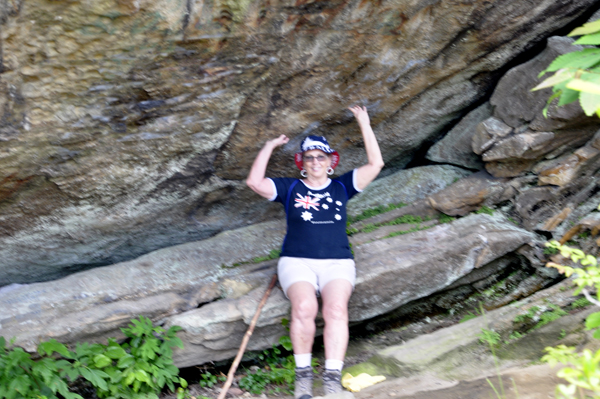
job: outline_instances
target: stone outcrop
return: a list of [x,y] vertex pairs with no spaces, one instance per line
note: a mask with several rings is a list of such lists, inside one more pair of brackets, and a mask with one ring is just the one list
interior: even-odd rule
[[447,163],[464,167],[478,170],[482,169],[484,164],[481,159],[480,154],[473,152],[473,139],[476,133],[477,126],[492,115],[492,108],[488,101],[472,111],[464,117],[438,142],[431,147],[427,153],[427,159],[440,163]]
[[447,126],[488,95],[505,65],[596,5],[594,0],[558,2],[552,0],[447,2],[291,1],[190,2],[176,1],[80,1],[14,0],[1,6],[0,129],[0,285],[55,279],[83,269],[129,260],[156,249],[210,237],[218,232],[282,216],[279,207],[268,206],[241,183],[261,143],[284,132],[292,141],[274,155],[269,173],[277,176],[297,174],[291,159],[301,138],[308,134],[326,134],[342,155],[340,173],[365,162],[358,129],[346,107],[356,103],[367,105],[388,166],[399,169],[409,163],[417,150],[441,137]]
[[[243,180],[257,151],[268,138],[284,133],[292,139],[274,154],[268,173],[279,176],[297,174],[291,159],[301,139],[309,134],[325,134],[342,155],[339,173],[366,162],[358,129],[346,107],[357,102],[367,106],[388,167],[377,181],[348,204],[352,217],[372,208],[404,202],[410,205],[351,225],[357,234],[351,238],[359,268],[356,289],[350,304],[351,322],[377,324],[377,318],[404,314],[422,305],[446,309],[515,269],[518,288],[500,301],[519,299],[555,279],[551,272],[535,269],[543,264],[541,240],[573,235],[572,225],[598,233],[597,218],[590,214],[599,204],[600,122],[584,116],[577,104],[549,108],[549,119],[541,115],[550,91],[530,92],[539,74],[555,56],[575,49],[570,38],[553,37],[540,55],[508,71],[494,88],[499,72],[507,63],[595,5],[591,0],[563,2],[478,1],[458,4],[389,2],[187,2],[18,2],[0,8],[2,31],[0,166],[5,173],[0,181],[0,333],[32,352],[41,339],[54,338],[67,343],[117,336],[130,319],[143,314],[164,325],[181,325],[185,349],[174,354],[180,367],[233,357],[276,264],[271,258],[286,233],[280,204],[270,204],[244,187]],[[266,349],[285,333],[280,320],[289,315],[289,303],[277,288],[264,308],[248,349]],[[426,159],[447,165],[422,166],[402,170],[433,142]],[[494,215],[470,214],[484,206],[496,208]],[[447,224],[436,218],[441,214],[461,217]],[[596,236],[585,247],[598,249]]]
[[[156,251],[132,261],[78,273],[56,281],[21,286],[13,285],[0,289],[0,305],[4,311],[0,319],[0,335],[16,339],[15,344],[33,351],[40,340],[54,338],[67,343],[104,339],[109,336],[120,336],[118,329],[141,313],[165,324],[184,327],[180,334],[186,349],[174,352],[177,366],[188,366],[234,356],[265,289],[275,270],[275,261],[234,265],[262,254],[281,240],[284,230],[283,222],[273,222],[222,233],[212,239]],[[349,309],[351,322],[363,321],[392,311],[405,304],[447,289],[456,284],[471,284],[484,279],[499,270],[485,267],[524,245],[535,246],[538,236],[518,227],[501,216],[472,215],[448,224],[443,224],[413,234],[382,239],[354,246],[358,268],[356,288],[351,300]],[[289,303],[279,288],[269,298],[258,322],[249,349],[263,349],[271,346],[285,331],[281,323],[282,318],[289,317]],[[505,262],[500,265],[505,269],[510,264]]]
[[474,153],[481,155],[489,173],[497,177],[514,177],[530,171],[534,165],[545,158],[551,159],[578,148],[586,143],[600,129],[600,123],[594,118],[586,117],[578,103],[572,103],[563,107],[551,106],[548,111],[548,118],[543,117],[542,111],[551,93],[550,89],[533,92],[527,89],[534,88],[539,80],[538,75],[559,55],[582,49],[582,46],[573,45],[573,39],[564,37],[551,37],[544,51],[532,60],[510,70],[499,82],[490,100],[491,104],[494,108],[493,115],[478,125],[472,143]]
[[479,209],[483,206],[491,206],[511,199],[517,194],[518,181],[512,181],[508,179],[496,178],[483,171],[481,171],[458,181],[450,186],[428,197],[428,201],[431,207],[445,214],[453,216],[464,216]]

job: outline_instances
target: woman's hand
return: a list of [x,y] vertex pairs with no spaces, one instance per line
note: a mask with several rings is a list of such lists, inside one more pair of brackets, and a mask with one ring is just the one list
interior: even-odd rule
[[274,149],[289,142],[289,138],[282,134],[277,138],[267,141],[257,156],[250,170],[246,183],[251,189],[260,195],[268,199],[272,199],[274,192],[274,187],[271,181],[265,177],[268,162]]
[[286,135],[282,134],[277,138],[270,140],[266,143],[268,143],[274,148],[284,145],[289,142],[289,138]]
[[370,125],[370,119],[366,107],[357,105],[348,108],[354,115],[359,125],[363,138],[368,162],[364,165],[358,168],[356,172],[356,186],[359,190],[363,190],[369,184],[374,180],[384,166],[381,152],[373,131]]
[[370,121],[368,113],[366,107],[357,105],[347,108],[353,113],[359,124],[360,125],[370,125]]

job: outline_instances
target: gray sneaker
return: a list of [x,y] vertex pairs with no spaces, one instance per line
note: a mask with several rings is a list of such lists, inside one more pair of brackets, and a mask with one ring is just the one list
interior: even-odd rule
[[328,370],[326,369],[323,373],[322,377],[323,381],[324,394],[326,395],[343,392],[343,388],[341,384],[341,371],[337,370]]
[[295,369],[295,378],[294,399],[312,399],[313,375],[312,367],[308,366],[310,367],[298,368]]

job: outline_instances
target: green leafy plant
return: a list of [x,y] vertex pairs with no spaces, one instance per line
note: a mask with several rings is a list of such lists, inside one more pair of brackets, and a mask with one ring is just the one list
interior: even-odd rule
[[226,376],[222,375],[213,375],[213,374],[209,372],[205,372],[200,375],[199,385],[202,387],[206,387],[211,388],[216,384],[219,382],[223,382],[226,380]]
[[[58,394],[67,399],[83,399],[80,395],[70,392],[65,377],[70,376],[76,378],[80,375],[74,370],[70,362],[65,360],[56,360],[50,357],[44,357],[40,360],[34,361],[29,353],[18,347],[8,349],[5,337],[0,337],[0,398],[12,399],[17,398],[46,398],[51,399],[58,398]],[[70,354],[66,347],[53,339],[45,344],[45,348],[39,349],[41,355],[46,351],[59,352],[69,358]]]
[[[241,378],[238,384],[240,388],[257,395],[262,394],[268,386],[272,386],[275,393],[281,393],[290,394],[293,389],[293,384],[295,380],[295,361],[293,355],[284,356],[282,351],[275,344],[271,348],[263,351],[256,357],[262,362],[262,367],[254,368],[254,370],[249,370],[245,376]],[[282,346],[288,352],[292,350],[292,343],[288,334],[279,338],[278,344]],[[282,320],[282,324],[289,332],[289,320],[285,318]],[[312,358],[312,367],[318,366],[317,360]]]
[[262,394],[268,386],[274,385],[276,391],[282,391],[286,393],[290,393],[295,379],[295,364],[293,354],[286,357],[280,357],[281,352],[275,345],[271,349],[264,351],[259,355],[259,359],[266,363],[263,367],[256,368],[247,372],[246,376],[242,377],[238,383],[240,388],[256,395]]
[[[559,363],[567,365],[556,374],[566,380],[567,384],[559,384],[556,388],[556,397],[572,399],[577,398],[600,397],[600,351],[593,352],[587,349],[580,353],[576,352],[575,348],[560,345],[554,348],[550,347],[545,349],[547,354],[541,359],[553,366]],[[600,284],[600,269],[596,258],[578,249],[563,245],[556,241],[551,241],[545,245],[558,250],[563,257],[571,261],[576,266],[567,266],[549,262],[546,266],[555,268],[568,277],[574,276],[573,280],[577,288],[575,295],[583,293],[586,300],[595,305],[600,306],[597,295]],[[594,338],[600,338],[600,311],[587,316],[585,324],[587,330],[595,330],[593,334]],[[594,288],[596,292],[595,299],[588,291],[588,287]]]
[[549,363],[553,367],[559,363],[567,366],[558,371],[557,376],[566,380],[568,384],[559,384],[556,388],[556,398],[585,398],[592,397],[596,398],[600,396],[600,350],[594,353],[588,349],[583,350],[581,353],[577,353],[575,348],[562,345],[555,347],[549,347],[545,349],[547,354],[542,357],[542,361]]
[[559,251],[557,248],[553,247],[546,247],[545,249],[544,247],[543,253],[546,255],[554,255],[558,253]]
[[596,47],[600,44],[600,19],[586,24],[570,32],[568,36],[581,36],[573,44],[591,46],[580,50],[564,54],[558,57],[538,76],[541,77],[547,73],[553,73],[553,75],[547,78],[532,90],[537,90],[552,87],[553,95],[548,99],[548,104],[544,110],[544,116],[547,116],[547,108],[553,100],[558,98],[558,107],[578,100],[586,115],[591,116],[595,114],[600,115],[600,48]]
[[172,347],[183,347],[181,340],[174,335],[181,328],[174,326],[166,331],[161,327],[154,327],[149,319],[141,316],[138,320],[134,319],[130,325],[122,330],[128,340],[122,345],[110,338],[107,345],[100,344],[78,343],[73,351],[55,340],[44,341],[38,346],[39,360],[32,360],[31,356],[19,347],[8,348],[4,338],[0,336],[0,398],[12,399],[23,398],[40,398],[53,399],[59,396],[68,399],[79,399],[81,396],[69,390],[69,384],[79,379],[87,381],[96,391],[98,398],[118,399],[123,398],[142,399],[158,398],[158,394],[165,385],[175,392],[175,384],[181,385],[177,390],[178,399],[184,398],[187,382],[178,376],[179,370],[172,363]]
[[482,329],[480,334],[478,335],[479,339],[480,342],[483,343],[487,344],[491,347],[497,347],[500,342],[501,342],[501,338],[500,334],[492,330],[484,329]]

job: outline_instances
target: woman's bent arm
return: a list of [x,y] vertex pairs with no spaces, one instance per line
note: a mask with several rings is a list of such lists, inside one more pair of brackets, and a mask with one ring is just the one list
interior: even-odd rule
[[275,148],[285,144],[290,140],[284,135],[282,135],[277,138],[266,142],[264,146],[260,151],[254,161],[245,183],[256,193],[268,199],[271,199],[274,193],[272,183],[265,176],[267,166],[272,153]]
[[362,134],[366,152],[367,154],[367,163],[357,169],[357,174],[356,179],[357,189],[362,190],[368,186],[377,176],[383,167],[384,163],[379,146],[374,133],[371,127],[369,117],[365,107],[358,106],[354,106],[349,108],[356,118]]

